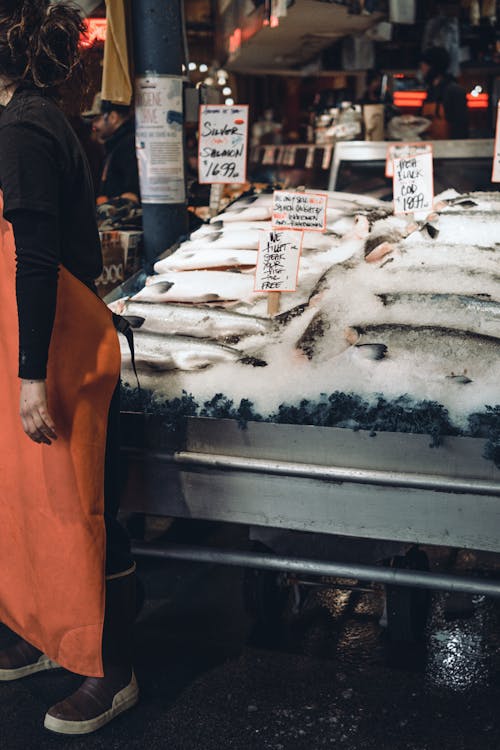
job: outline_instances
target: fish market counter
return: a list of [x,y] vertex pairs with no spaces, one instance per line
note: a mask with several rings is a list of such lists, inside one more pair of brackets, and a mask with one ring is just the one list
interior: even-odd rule
[[[279,554],[278,535],[306,536],[317,559],[320,541],[333,540],[322,561],[279,559],[284,569],[303,570],[375,581],[409,581],[408,585],[439,587],[435,575],[383,568],[353,568],[353,549],[364,539],[404,546],[419,544],[500,552],[500,469],[500,423],[500,282],[499,269],[500,192],[459,193],[450,188],[435,198],[433,211],[424,217],[393,215],[392,204],[364,195],[327,192],[327,232],[304,232],[296,292],[281,292],[279,314],[270,316],[268,296],[254,289],[259,245],[271,228],[272,194],[245,195],[158,262],[142,288],[111,303],[113,311],[127,317],[135,332],[135,361],[141,388],[137,389],[128,345],[122,340],[124,395],[124,453],[128,464],[123,507],[132,512],[242,524],[250,527],[251,539]],[[279,565],[268,556],[246,557],[236,551],[225,562],[268,568]],[[214,550],[168,550],[168,556],[214,560]],[[500,583],[481,581],[482,587],[500,595]],[[450,589],[458,585],[449,576],[439,584]],[[350,568],[331,562],[348,556]],[[460,583],[466,592],[479,581]],[[398,554],[371,556],[376,562]],[[153,552],[167,557],[165,548]]]
[[491,461],[483,459],[484,441],[476,438],[445,437],[440,447],[430,448],[428,436],[396,433],[371,433],[337,428],[260,423],[250,423],[243,429],[233,420],[188,418],[185,431],[175,437],[163,432],[160,418],[124,413],[124,454],[127,466],[123,505],[125,510],[178,518],[191,518],[361,538],[455,547],[500,552],[500,472]]

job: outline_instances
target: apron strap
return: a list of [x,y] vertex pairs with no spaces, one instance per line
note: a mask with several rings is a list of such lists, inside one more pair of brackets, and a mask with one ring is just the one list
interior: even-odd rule
[[134,337],[133,330],[129,322],[124,317],[112,312],[113,325],[114,324],[116,331],[124,335],[127,341],[129,347],[131,358],[131,362],[136,379],[139,392],[141,388],[137,372],[135,358]]

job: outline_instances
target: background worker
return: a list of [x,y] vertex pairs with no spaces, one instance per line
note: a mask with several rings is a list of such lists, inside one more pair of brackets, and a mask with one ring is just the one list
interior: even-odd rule
[[425,134],[426,138],[434,140],[439,139],[463,139],[469,136],[468,110],[465,90],[448,71],[450,63],[450,55],[444,47],[431,47],[422,54],[420,65],[420,70],[427,88],[427,97],[421,112],[422,116],[430,119],[432,124]]
[[97,139],[104,144],[106,156],[97,199],[98,205],[116,198],[122,198],[130,200],[136,203],[140,203],[140,193],[138,169],[135,145],[135,126],[132,111],[130,107],[103,100],[100,105],[100,114],[93,120],[92,129]]

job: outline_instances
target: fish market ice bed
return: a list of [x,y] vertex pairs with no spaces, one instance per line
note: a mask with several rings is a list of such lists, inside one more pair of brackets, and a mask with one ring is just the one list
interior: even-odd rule
[[[156,394],[159,399],[179,397],[186,391],[201,405],[219,393],[236,403],[246,399],[265,420],[273,416],[283,404],[298,404],[302,398],[313,402],[335,392],[353,394],[375,405],[379,397],[396,402],[402,395],[415,402],[429,401],[443,406],[457,429],[467,431],[469,416],[499,403],[500,351],[500,193],[477,193],[461,196],[450,190],[437,198],[433,215],[418,218],[392,215],[392,205],[371,198],[341,193],[328,193],[328,231],[323,234],[305,232],[297,292],[281,294],[281,313],[272,319],[267,314],[267,295],[253,292],[253,278],[259,238],[270,225],[272,195],[249,196],[237,202],[211,224],[201,227],[177,251],[155,263],[156,272],[133,298],[115,303],[115,310],[129,317],[136,330],[136,358],[142,387]],[[125,379],[132,383],[128,346],[122,341]]]
[[[126,448],[129,462],[126,507],[148,513],[243,523],[250,526],[319,532],[337,536],[443,545],[500,552],[500,476],[494,462],[483,459],[486,446],[493,457],[499,453],[500,313],[500,194],[461,195],[451,191],[438,197],[433,215],[417,218],[393,216],[390,205],[367,197],[328,193],[327,233],[305,233],[297,293],[281,295],[281,314],[269,319],[265,295],[253,293],[253,275],[259,235],[269,227],[271,196],[244,199],[192,235],[175,253],[159,260],[146,286],[131,300],[118,302],[115,310],[129,316],[136,329],[136,351],[141,384],[151,411],[161,415],[162,405],[187,419],[186,439],[163,443],[166,418],[128,416],[136,424],[134,440]],[[230,412],[249,423],[246,431],[220,417]],[[404,433],[426,432],[444,437],[440,446],[431,449],[428,435]],[[211,421],[192,416],[217,416]],[[488,428],[476,429],[483,419]]]
[[127,510],[184,518],[194,518],[353,537],[456,547],[500,552],[500,470],[483,458],[484,441],[476,438],[449,437],[438,447],[430,448],[428,436],[396,433],[378,433],[375,438],[367,432],[333,428],[249,422],[243,430],[232,420],[188,418],[185,431],[172,434],[164,429],[161,418],[124,414],[124,449],[128,463],[127,480],[123,504]]

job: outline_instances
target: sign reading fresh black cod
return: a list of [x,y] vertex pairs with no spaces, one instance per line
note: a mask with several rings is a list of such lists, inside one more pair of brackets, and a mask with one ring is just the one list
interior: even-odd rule
[[201,105],[200,110],[199,135],[199,156],[198,161],[199,183],[204,184],[231,183],[246,183],[247,150],[248,140],[248,105],[225,106],[221,105]]
[[393,193],[394,197],[394,210],[395,214],[427,212],[432,210],[434,197],[433,174],[433,157],[431,152],[426,152],[407,158],[394,159]]

